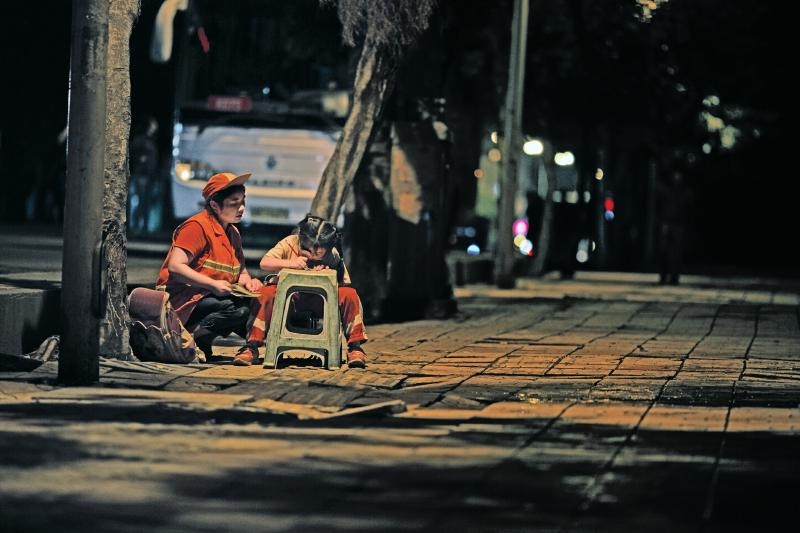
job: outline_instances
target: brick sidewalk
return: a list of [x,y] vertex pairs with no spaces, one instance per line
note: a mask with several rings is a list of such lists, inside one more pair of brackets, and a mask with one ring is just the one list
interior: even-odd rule
[[[126,531],[147,525],[172,531],[225,530],[329,531],[333,530],[500,531],[767,531],[793,516],[793,497],[800,468],[800,332],[796,292],[750,283],[732,287],[696,280],[689,286],[659,287],[647,280],[628,276],[606,279],[524,281],[518,290],[498,293],[488,286],[458,288],[460,315],[445,321],[421,321],[371,326],[367,369],[328,371],[301,365],[277,370],[221,364],[179,366],[103,361],[100,385],[86,389],[54,386],[55,364],[50,362],[30,373],[0,374],[0,503],[11,524],[24,531],[66,522],[65,530]],[[236,347],[220,346],[216,352],[230,356]]]

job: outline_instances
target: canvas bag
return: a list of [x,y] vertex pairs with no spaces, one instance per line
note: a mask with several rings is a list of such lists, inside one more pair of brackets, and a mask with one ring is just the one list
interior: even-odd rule
[[168,292],[139,287],[132,290],[128,298],[128,309],[131,320],[130,333],[130,344],[135,356],[143,361],[154,361],[168,363],[180,363],[205,362],[205,356],[201,350],[197,349],[194,339],[175,313],[169,301]]

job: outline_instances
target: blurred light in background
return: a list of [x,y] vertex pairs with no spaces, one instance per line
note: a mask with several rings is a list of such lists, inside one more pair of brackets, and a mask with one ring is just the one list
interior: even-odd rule
[[526,141],[523,145],[523,152],[528,155],[534,156],[535,155],[540,155],[543,153],[544,147],[542,142],[536,139]]
[[615,202],[612,196],[607,196],[604,200],[604,216],[605,220],[610,221],[615,218]]
[[640,10],[636,13],[636,17],[642,22],[647,23],[651,21],[656,11],[660,6],[660,5],[665,3],[669,0],[635,0]]
[[590,245],[592,248],[594,243],[587,238],[584,238],[579,241],[578,248],[576,254],[576,258],[577,262],[582,263],[586,263],[589,258]]
[[489,150],[487,155],[488,159],[492,162],[499,162],[501,159],[501,152],[498,148],[493,148]]
[[604,172],[602,168],[598,168],[596,169],[595,178],[596,180],[601,181],[602,180],[604,176]]
[[512,225],[512,230],[514,235],[527,235],[529,228],[529,222],[525,219],[520,218],[516,220]]
[[183,181],[187,181],[191,179],[191,165],[186,163],[177,163],[175,166],[175,170],[177,177]]
[[472,244],[467,247],[467,254],[472,255],[479,255],[481,251],[479,246],[475,244]]
[[569,151],[559,152],[555,154],[554,158],[554,162],[559,166],[569,166],[574,164],[575,160],[573,153]]

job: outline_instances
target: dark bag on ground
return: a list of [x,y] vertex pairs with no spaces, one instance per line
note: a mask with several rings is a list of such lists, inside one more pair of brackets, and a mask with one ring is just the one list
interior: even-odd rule
[[205,362],[205,356],[201,350],[197,349],[194,339],[176,315],[169,301],[169,293],[140,287],[133,289],[128,298],[128,307],[131,320],[130,333],[130,344],[135,356],[143,361],[154,361],[168,363],[180,363]]

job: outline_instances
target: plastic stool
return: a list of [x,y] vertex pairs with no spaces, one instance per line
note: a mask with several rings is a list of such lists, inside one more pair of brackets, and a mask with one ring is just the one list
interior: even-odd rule
[[[338,302],[338,287],[335,270],[320,270],[316,271],[289,269],[280,270],[273,306],[273,311],[268,332],[263,367],[275,368],[281,356],[288,350],[302,350],[314,353],[322,358],[324,367],[330,369],[340,367],[342,350],[341,329]],[[319,295],[323,301],[323,317],[321,321],[322,329],[318,333],[310,328],[290,327],[291,310],[293,297],[296,293],[307,293]]]

